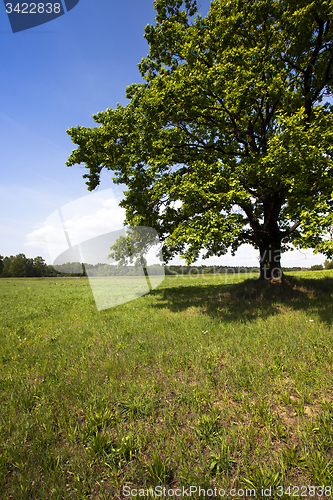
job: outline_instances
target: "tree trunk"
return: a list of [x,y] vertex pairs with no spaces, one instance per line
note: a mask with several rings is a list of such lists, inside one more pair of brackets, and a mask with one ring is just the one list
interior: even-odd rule
[[259,280],[269,280],[273,278],[278,279],[282,278],[283,272],[281,266],[281,251],[280,253],[281,244],[280,240],[276,240],[269,243],[262,243],[259,245],[260,257],[260,271]]
[[282,187],[280,190],[263,195],[260,197],[262,204],[264,220],[261,225],[250,204],[242,207],[248,217],[248,221],[254,233],[253,241],[258,246],[260,253],[260,273],[259,280],[271,280],[272,278],[279,279],[283,279],[283,274],[281,266],[281,241],[283,237],[278,224],[281,208],[285,194]]
[[149,290],[150,291],[152,291],[152,286],[149,277],[148,272],[146,266],[147,266],[147,262],[145,258],[141,255],[140,256],[140,262],[142,266],[146,280]]

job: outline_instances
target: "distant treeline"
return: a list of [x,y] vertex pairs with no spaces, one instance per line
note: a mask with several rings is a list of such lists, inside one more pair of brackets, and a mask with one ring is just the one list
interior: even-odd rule
[[[68,263],[56,266],[56,270],[64,275],[71,276],[79,275],[80,274],[84,276],[94,277],[95,276],[99,277],[114,276],[140,276],[144,274],[141,266],[120,266],[101,263],[94,265],[86,263],[81,265],[79,262],[68,262]],[[155,265],[147,266],[149,274],[160,275],[163,273],[163,266],[157,264]]]
[[[124,266],[118,267],[117,265],[99,264],[94,265],[90,264],[83,264],[79,262],[69,262],[58,266],[47,265],[41,256],[34,258],[28,258],[22,253],[15,256],[6,257],[0,256],[0,278],[17,277],[54,277],[87,276],[87,269],[90,276],[125,276],[123,275],[137,276],[142,275],[142,270],[141,266],[137,267],[133,266]],[[148,266],[148,270],[150,274],[159,275],[163,273],[162,265],[156,265]]]
[[[6,257],[0,256],[0,278],[15,277],[45,277],[78,276],[87,276],[87,269],[90,276],[120,276],[129,275],[133,276],[142,274],[141,266],[137,267],[132,266],[120,267],[116,265],[100,264],[95,265],[76,262],[68,263],[56,266],[56,270],[52,265],[47,265],[41,255],[34,258],[28,258],[22,253],[15,256]],[[166,275],[193,275],[216,273],[220,274],[229,273],[247,273],[259,271],[259,267],[231,266],[211,266],[201,265],[195,266],[167,265],[164,269]],[[324,269],[333,269],[333,261],[326,261],[323,265],[315,265],[310,268],[314,271]],[[162,265],[157,264],[148,267],[149,274],[162,274]],[[282,268],[284,272],[293,271],[302,271],[309,270],[309,268],[299,267]]]
[[41,277],[45,276],[50,277],[60,275],[60,273],[57,273],[51,265],[47,265],[42,257],[38,256],[35,258],[28,258],[22,253],[15,256],[6,257],[0,256],[0,277],[6,278],[7,277]]

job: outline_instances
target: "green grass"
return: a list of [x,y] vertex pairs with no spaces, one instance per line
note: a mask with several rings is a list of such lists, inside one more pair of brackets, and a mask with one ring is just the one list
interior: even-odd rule
[[[332,374],[333,348],[332,325],[333,271],[289,274],[285,283],[259,283],[244,276],[214,277],[167,277],[161,285],[149,294],[117,307],[97,312],[88,280],[84,278],[0,279],[0,391],[0,499],[9,499],[121,499],[124,485],[134,488],[147,488],[159,485],[172,489],[194,485],[203,488],[256,488],[258,498],[262,487],[274,486],[333,485],[333,385]],[[280,496],[273,495],[269,498],[291,498],[288,494]]]

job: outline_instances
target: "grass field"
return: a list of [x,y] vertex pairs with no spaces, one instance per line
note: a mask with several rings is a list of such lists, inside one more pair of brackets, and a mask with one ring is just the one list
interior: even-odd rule
[[[180,498],[178,488],[192,488],[191,498],[222,498],[220,489],[237,491],[232,498],[249,498],[254,488],[258,497],[264,496],[262,488],[272,487],[270,498],[329,498],[333,481],[333,399],[332,368],[333,271],[290,274],[284,284],[259,283],[244,276],[216,277],[167,277],[160,286],[149,294],[117,307],[97,312],[88,280],[84,278],[0,279],[0,363],[1,413],[0,499],[35,499],[39,500],[147,498],[147,489],[163,486],[167,495]],[[206,497],[193,490],[200,487],[207,492]]]

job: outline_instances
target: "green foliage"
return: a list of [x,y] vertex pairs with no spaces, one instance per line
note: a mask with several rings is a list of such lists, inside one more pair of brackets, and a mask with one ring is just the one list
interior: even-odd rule
[[202,415],[198,420],[194,428],[194,432],[197,437],[202,440],[208,441],[217,437],[218,435],[218,427],[219,415],[212,411],[210,415]]
[[248,487],[255,489],[260,491],[261,488],[267,488],[271,487],[273,488],[281,484],[281,473],[268,470],[267,467],[260,467],[250,472],[246,478],[242,478],[243,483]]
[[301,456],[300,452],[297,446],[296,445],[292,445],[292,446],[284,448],[281,454],[283,463],[286,469],[289,470],[292,468],[297,468],[301,469],[304,468],[305,458]]
[[180,251],[188,263],[195,261],[202,250],[204,257],[225,254],[230,248],[233,253],[245,242],[260,250],[262,275],[272,276],[274,268],[280,270],[280,253],[290,248],[290,243],[300,248],[311,248],[329,257],[333,256],[333,244],[329,231],[333,222],[333,153],[332,149],[333,127],[332,106],[324,101],[332,94],[333,0],[310,1],[274,0],[242,1],[214,0],[206,17],[196,15],[196,1],[160,0],[153,3],[157,12],[155,25],[147,25],[144,34],[151,50],[138,66],[144,82],[127,87],[128,104],[93,115],[98,127],[88,128],[79,126],[67,131],[78,148],[69,156],[67,166],[85,163],[88,189],[93,190],[99,185],[101,169],[112,170],[114,183],[126,183],[128,189],[121,204],[126,210],[126,222],[133,226],[149,226],[155,228],[164,243],[163,254],[165,262]]
[[[58,265],[56,271],[51,265],[47,265],[42,257],[38,256],[34,258],[28,258],[22,253],[15,256],[5,257],[0,256],[0,277],[40,277],[65,276],[86,275],[84,265],[78,262],[74,262]],[[112,270],[107,275],[115,274]],[[109,266],[110,268],[117,266]]]
[[333,460],[327,460],[318,450],[313,458],[309,462],[309,466],[311,473],[312,478],[317,484],[324,485],[328,485],[332,484],[333,478]]
[[210,463],[210,470],[212,474],[220,474],[226,472],[238,463],[235,460],[231,458],[231,452],[230,447],[227,443],[222,443],[219,450],[214,452],[214,451],[211,452],[210,457],[211,462]]
[[324,265],[325,269],[333,269],[333,260],[329,261],[330,260],[325,260]]
[[324,269],[323,265],[319,264],[320,265],[315,265],[311,266],[310,270],[313,271],[319,271]]
[[22,253],[15,256],[5,257],[0,256],[0,277],[37,277],[46,276],[48,268],[43,258],[39,256],[33,259],[32,258],[28,258]]
[[88,448],[90,452],[94,455],[101,456],[107,455],[111,453],[113,449],[113,445],[111,437],[107,434],[105,433],[100,433],[96,432],[90,439],[88,444]]
[[138,397],[131,400],[125,401],[120,401],[120,413],[124,420],[131,420],[139,418],[144,415],[149,415],[153,413],[155,404],[154,400],[150,399],[145,399]]
[[20,254],[13,258],[13,259],[10,264],[9,268],[9,272],[11,276],[20,277],[25,277],[30,275],[32,271],[32,266],[33,264],[32,259],[27,259],[24,254]]
[[150,482],[154,485],[164,485],[168,483],[170,476],[171,470],[170,472],[169,464],[170,458],[163,460],[159,454],[155,452],[152,452],[152,461],[146,465],[146,469],[148,473],[148,478]]

